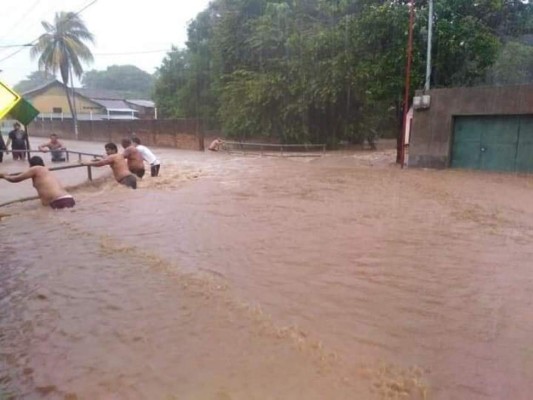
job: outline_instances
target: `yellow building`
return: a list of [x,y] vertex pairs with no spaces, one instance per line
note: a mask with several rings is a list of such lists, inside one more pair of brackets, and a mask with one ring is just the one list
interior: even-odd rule
[[[73,106],[76,111],[79,120],[132,120],[142,118],[152,119],[149,116],[154,114],[155,109],[154,102],[142,100],[144,108],[139,109],[138,100],[126,100],[121,98],[112,92],[86,89],[76,89],[67,88],[73,95]],[[72,119],[64,84],[56,80],[22,94],[24,98],[40,111],[39,119]],[[153,110],[151,114],[149,110]]]

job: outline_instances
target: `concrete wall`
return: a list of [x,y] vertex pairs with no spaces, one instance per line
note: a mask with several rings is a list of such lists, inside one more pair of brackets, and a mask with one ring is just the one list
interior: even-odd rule
[[412,126],[409,148],[409,158],[408,165],[412,167],[445,168],[449,167],[453,135],[453,122],[455,116],[494,115],[510,115],[533,114],[533,85],[521,85],[519,86],[485,87],[465,88],[439,89],[430,90],[431,102],[430,108],[426,110],[415,110]]
[[[142,143],[148,146],[165,147],[192,150],[203,150],[203,134],[195,119],[185,119],[181,120],[142,120],[110,121],[78,121],[79,140],[121,143],[121,139],[130,137],[134,134],[140,138]],[[44,120],[46,121],[36,120],[27,127],[29,136],[47,137],[52,133],[57,133],[61,139],[75,139],[72,120]]]

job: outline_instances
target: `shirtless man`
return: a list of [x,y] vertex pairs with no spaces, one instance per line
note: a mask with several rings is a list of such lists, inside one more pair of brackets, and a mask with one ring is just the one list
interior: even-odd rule
[[123,155],[118,153],[118,147],[113,143],[107,143],[105,146],[107,157],[102,160],[82,163],[81,165],[99,167],[109,165],[117,182],[133,189],[137,189],[137,180],[135,176],[131,174],[126,161]]
[[141,178],[143,177],[145,173],[144,162],[142,154],[136,148],[132,143],[130,139],[122,139],[121,144],[124,149],[123,156],[127,161],[128,167],[131,172]]
[[27,171],[17,175],[9,176],[5,174],[0,174],[0,179],[4,179],[10,182],[15,183],[31,178],[33,181],[33,185],[37,192],[41,201],[44,206],[49,206],[54,209],[70,208],[75,206],[75,199],[65,191],[52,172],[49,171],[44,165],[42,158],[38,156],[32,156],[29,161],[30,168]]
[[224,144],[223,140],[219,139],[221,138],[216,138],[216,139],[212,141],[208,148],[208,150],[213,151],[219,151],[221,146],[222,145]]
[[46,143],[39,146],[38,149],[43,152],[50,150],[52,156],[51,161],[54,162],[60,162],[65,161],[64,153],[65,147],[58,139],[58,135],[53,132],[50,136],[50,141]]

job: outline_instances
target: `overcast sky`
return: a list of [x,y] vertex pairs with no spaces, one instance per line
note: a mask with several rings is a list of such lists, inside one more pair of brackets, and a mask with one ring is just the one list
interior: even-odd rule
[[[206,8],[210,0],[150,0],[146,1],[132,0],[97,0],[80,14],[88,29],[95,35],[95,45],[90,47],[94,56],[94,63],[85,67],[85,72],[92,69],[105,70],[106,66],[132,64],[152,74],[159,65],[172,45],[183,47],[187,37],[187,24]],[[41,21],[53,22],[55,11],[70,11],[77,12],[95,0],[13,0],[4,6],[0,15],[0,74],[0,80],[11,87],[37,69],[37,60],[30,60],[29,48],[7,47],[31,42],[44,32]],[[16,55],[10,56],[20,49]]]

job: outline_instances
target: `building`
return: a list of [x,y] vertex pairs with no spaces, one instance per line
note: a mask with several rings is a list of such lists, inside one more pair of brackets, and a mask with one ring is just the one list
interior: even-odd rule
[[429,91],[429,107],[415,108],[410,136],[408,166],[413,167],[438,168],[459,168],[498,171],[521,172],[533,172],[533,85],[518,85],[512,86],[436,89]]
[[[124,120],[147,119],[156,119],[155,103],[149,100],[129,100],[125,99],[118,93],[110,91],[96,90],[79,88],[69,89],[72,94],[73,106],[77,112],[78,120]],[[51,82],[29,91],[22,94],[24,98],[40,111],[39,119],[43,119],[60,120],[72,118],[65,90],[65,85],[57,80]]]

